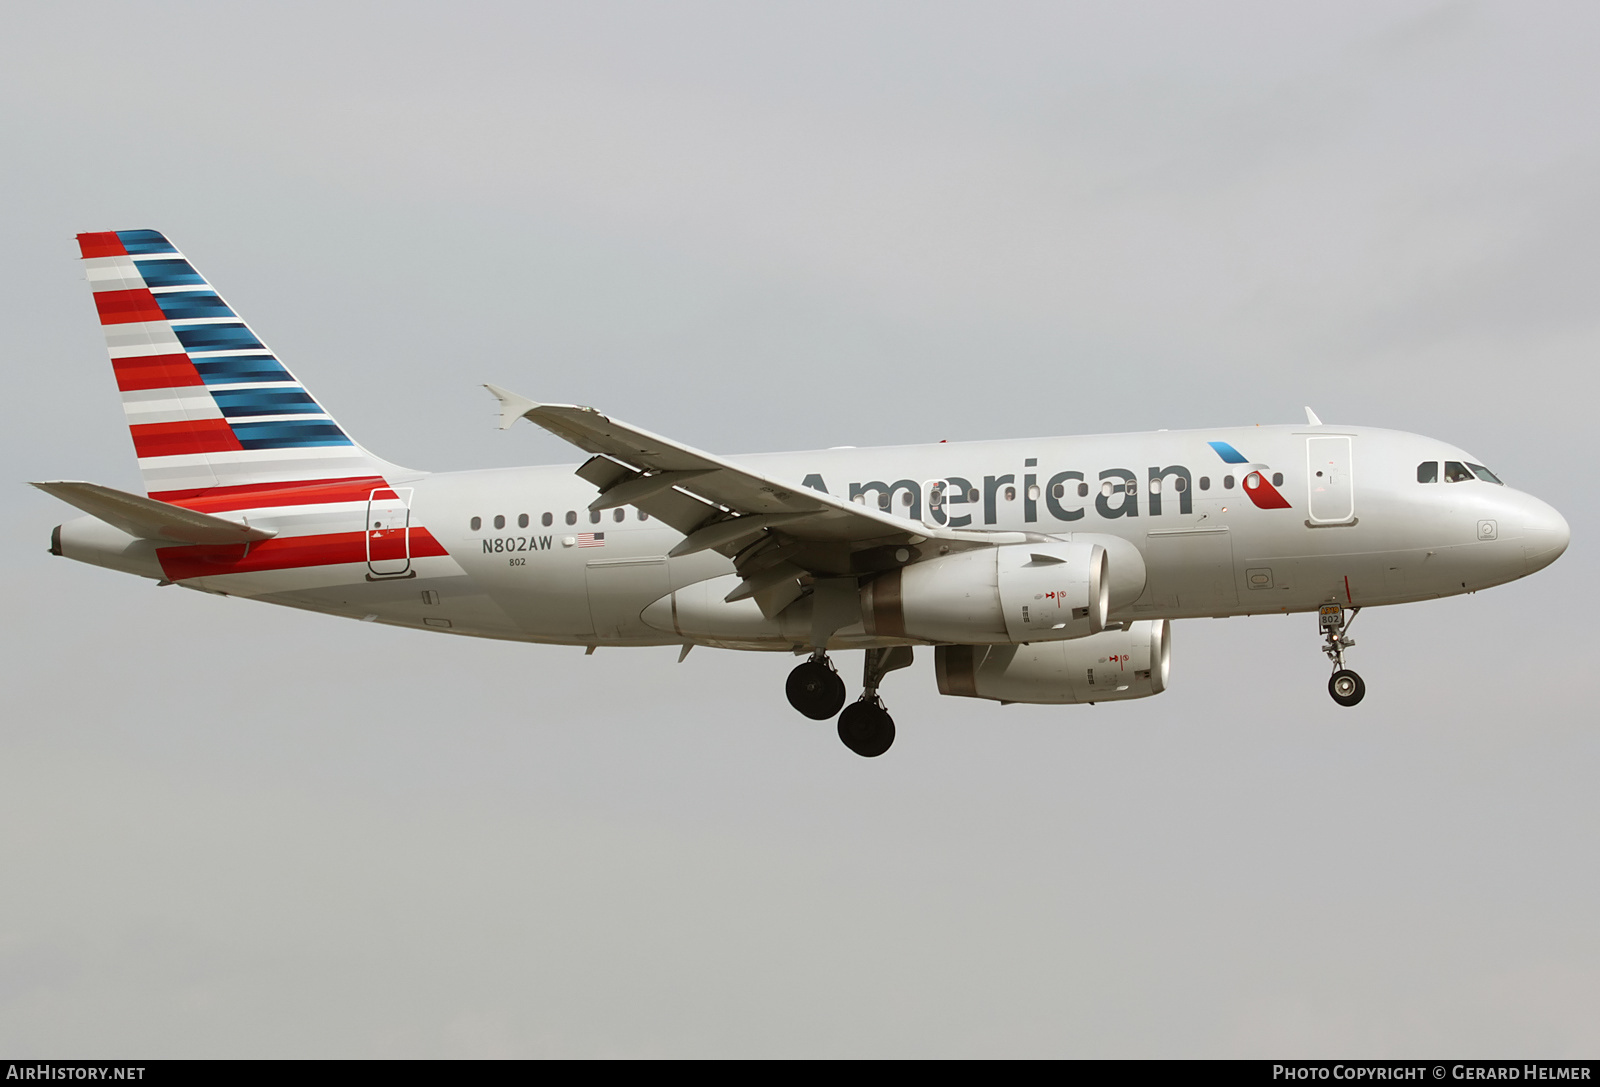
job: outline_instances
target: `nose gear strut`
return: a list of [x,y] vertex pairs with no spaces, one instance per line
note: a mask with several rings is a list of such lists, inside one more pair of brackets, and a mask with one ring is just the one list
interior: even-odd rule
[[1351,608],[1347,619],[1344,607],[1336,604],[1322,606],[1319,615],[1320,628],[1326,637],[1323,651],[1335,668],[1328,685],[1330,696],[1341,706],[1350,707],[1360,702],[1365,694],[1365,683],[1357,673],[1345,668],[1344,651],[1354,647],[1356,643],[1347,636],[1347,630],[1360,610],[1359,606]]

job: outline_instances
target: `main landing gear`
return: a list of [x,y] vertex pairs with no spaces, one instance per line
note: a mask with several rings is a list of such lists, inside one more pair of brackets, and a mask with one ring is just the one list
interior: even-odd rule
[[847,694],[844,682],[839,676],[823,650],[816,650],[809,660],[797,666],[789,675],[786,686],[787,697],[794,708],[812,720],[827,720],[837,715],[845,703]]
[[1320,609],[1319,622],[1326,639],[1323,650],[1335,668],[1328,685],[1330,696],[1341,706],[1350,707],[1360,703],[1366,691],[1364,680],[1355,672],[1344,667],[1344,650],[1354,647],[1355,642],[1347,636],[1347,629],[1361,609],[1357,607],[1351,608],[1347,619],[1343,607],[1336,605],[1325,605]]
[[863,693],[857,701],[839,712],[846,698],[845,686],[824,652],[819,650],[790,673],[786,690],[792,706],[814,720],[824,720],[839,714],[837,729],[841,741],[852,751],[864,757],[876,757],[886,752],[895,740],[895,725],[877,693],[881,681],[888,672],[909,666],[913,659],[911,646],[867,649],[864,665]]

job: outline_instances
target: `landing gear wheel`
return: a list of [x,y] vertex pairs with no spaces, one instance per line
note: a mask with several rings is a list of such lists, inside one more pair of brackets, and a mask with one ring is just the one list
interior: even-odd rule
[[1358,674],[1345,668],[1344,652],[1356,644],[1348,635],[1348,628],[1360,610],[1359,606],[1352,608],[1347,616],[1343,607],[1335,603],[1319,607],[1319,627],[1325,638],[1324,652],[1335,668],[1328,685],[1330,696],[1341,706],[1352,707],[1363,699],[1366,685]]
[[1334,672],[1328,684],[1329,693],[1340,706],[1350,707],[1356,705],[1363,699],[1365,692],[1365,684],[1359,675],[1353,671],[1341,669]]
[[827,720],[838,714],[847,697],[845,684],[831,666],[820,660],[807,660],[793,669],[786,682],[786,693],[792,707],[813,720]]
[[895,736],[895,727],[892,719],[885,709],[874,701],[857,701],[845,709],[839,718],[837,729],[841,741],[853,752],[864,757],[876,757],[886,752],[893,743]]

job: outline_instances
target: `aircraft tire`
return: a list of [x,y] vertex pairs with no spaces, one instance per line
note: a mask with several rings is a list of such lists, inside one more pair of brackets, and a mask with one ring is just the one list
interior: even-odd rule
[[844,710],[838,721],[838,733],[841,740],[851,751],[863,757],[876,757],[885,753],[894,742],[895,734],[894,722],[886,710],[874,702],[857,701]]
[[1336,703],[1345,707],[1350,707],[1359,703],[1365,695],[1365,684],[1361,677],[1353,671],[1341,669],[1334,672],[1328,684],[1329,693]]
[[792,706],[802,714],[814,720],[827,720],[837,715],[845,703],[847,694],[844,682],[832,668],[821,662],[807,660],[793,669],[786,682],[786,694]]

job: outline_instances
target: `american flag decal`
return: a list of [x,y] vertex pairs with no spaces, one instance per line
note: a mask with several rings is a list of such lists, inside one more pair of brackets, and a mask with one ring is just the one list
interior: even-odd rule
[[605,544],[605,533],[583,533],[578,535],[577,540],[577,546],[581,548],[590,547],[603,547]]

